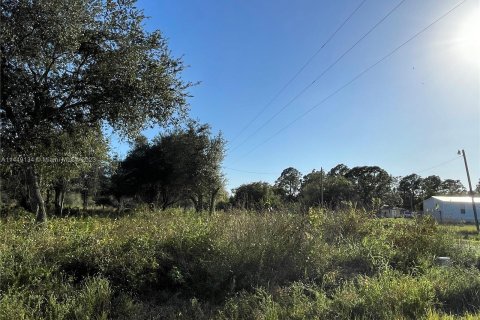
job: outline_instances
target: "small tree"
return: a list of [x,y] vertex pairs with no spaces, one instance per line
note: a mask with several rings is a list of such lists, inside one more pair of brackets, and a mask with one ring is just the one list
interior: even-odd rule
[[[108,159],[108,143],[103,137],[100,126],[96,128],[88,127],[80,127],[70,134],[64,133],[56,137],[52,137],[51,149],[44,150],[46,155],[54,156],[59,161],[54,164],[50,163],[41,163],[37,164],[39,174],[48,184],[47,189],[53,188],[55,196],[54,201],[56,215],[62,215],[65,196],[66,192],[71,188],[77,187],[81,181],[84,186],[87,182],[85,178],[89,176],[93,177],[93,173]],[[89,181],[90,185],[94,181]]]
[[276,181],[274,185],[282,191],[283,196],[285,200],[291,202],[295,200],[297,195],[300,190],[302,178],[302,174],[296,168],[290,167],[282,171],[280,177]]
[[240,208],[250,210],[267,210],[276,206],[279,204],[279,199],[277,195],[275,195],[274,189],[269,183],[265,182],[252,182],[254,183],[244,184],[233,190],[234,195],[233,200],[234,205]]
[[216,199],[224,185],[224,178],[221,169],[221,164],[225,155],[225,141],[220,134],[212,138],[209,125],[199,125],[191,122],[186,131],[182,133],[186,142],[183,146],[184,150],[183,155],[187,157],[185,161],[188,174],[187,188],[187,192],[194,205],[197,213],[207,207],[211,214],[215,209],[215,203]]
[[[320,206],[321,204],[322,183],[322,179],[325,179],[323,172],[314,170],[308,174],[303,177],[301,186],[299,194],[299,197],[303,204],[309,207],[316,206]],[[325,189],[325,185],[323,185],[324,190]]]
[[326,175],[319,171],[314,171],[304,176],[299,196],[301,200],[307,207],[321,205],[322,187],[323,184],[323,197],[324,203],[332,208],[338,208],[342,202],[351,200],[354,195],[353,183],[340,174],[335,172],[334,168]]
[[372,199],[377,198],[384,202],[385,198],[390,191],[391,187],[392,177],[383,169],[377,166],[363,166],[359,167],[355,167],[349,170],[345,175],[346,178],[352,182],[355,192],[355,194],[365,207],[370,207],[372,204]]
[[404,177],[400,180],[399,185],[399,190],[402,195],[404,209],[408,207],[413,211],[415,207],[419,200],[419,196],[421,191],[422,179],[419,175],[415,174],[411,174]]
[[221,135],[211,137],[209,126],[190,123],[186,129],[177,128],[171,132],[163,134],[156,138],[152,144],[137,144],[124,161],[120,163],[119,169],[112,179],[117,197],[126,196],[137,196],[143,201],[158,205],[163,209],[173,205],[181,200],[190,199],[196,210],[200,211],[208,207],[210,213],[214,211],[216,197],[223,186],[223,176],[221,172],[221,163],[223,159],[225,143]]

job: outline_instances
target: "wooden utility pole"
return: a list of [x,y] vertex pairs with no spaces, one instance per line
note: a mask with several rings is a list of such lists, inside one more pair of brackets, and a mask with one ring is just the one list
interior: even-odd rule
[[[462,148],[461,153],[462,157],[463,156],[465,166],[468,180],[469,188],[469,193],[471,197],[472,205],[475,221],[477,232],[480,233],[479,221],[478,220],[477,214],[475,201],[474,197],[474,193],[472,189],[472,186],[469,171],[466,156],[465,152]],[[460,151],[457,152],[460,154]]]

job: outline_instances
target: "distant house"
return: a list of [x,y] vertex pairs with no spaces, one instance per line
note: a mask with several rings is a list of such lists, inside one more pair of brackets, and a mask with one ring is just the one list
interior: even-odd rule
[[[423,205],[424,213],[432,215],[438,222],[464,222],[471,223],[475,222],[472,205],[471,197],[465,196],[460,197],[450,196],[434,196],[423,201]],[[477,215],[480,214],[480,197],[475,197],[474,199],[477,210]]]
[[381,217],[396,218],[403,217],[403,215],[405,211],[405,209],[396,207],[384,206],[380,209],[379,215]]

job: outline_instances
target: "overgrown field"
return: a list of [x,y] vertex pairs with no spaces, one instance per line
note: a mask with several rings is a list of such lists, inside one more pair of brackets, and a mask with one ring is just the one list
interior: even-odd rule
[[[437,226],[431,219],[402,220],[378,219],[369,214],[351,209],[336,213],[313,210],[307,215],[280,213],[261,214],[242,212],[209,215],[175,210],[164,212],[137,211],[119,218],[95,216],[79,218],[53,218],[44,226],[35,225],[29,215],[3,217],[0,224],[0,319],[422,319],[480,318],[480,255],[476,247],[479,237],[464,241],[456,231]],[[437,256],[450,256],[453,263],[449,266],[438,266],[435,261]]]

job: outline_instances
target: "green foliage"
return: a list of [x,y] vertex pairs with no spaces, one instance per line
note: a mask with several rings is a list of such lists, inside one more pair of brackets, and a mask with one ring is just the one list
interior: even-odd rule
[[442,182],[439,187],[440,188],[440,192],[441,194],[450,195],[457,195],[464,194],[466,193],[466,189],[460,181],[461,180],[447,179],[443,181]]
[[432,175],[422,179],[421,186],[423,195],[425,199],[429,198],[437,194],[440,188],[442,181],[440,177],[435,175]]
[[332,308],[336,318],[345,319],[349,318],[372,319],[392,319],[400,316],[407,319],[418,319],[425,315],[428,310],[434,303],[434,295],[432,284],[423,278],[414,278],[408,275],[399,274],[395,272],[387,271],[373,277],[359,277],[337,290],[333,297]]
[[399,190],[402,195],[403,205],[404,208],[408,208],[414,211],[418,203],[422,199],[418,197],[420,192],[423,180],[419,175],[415,174],[411,174],[402,178],[399,183]]
[[[148,124],[171,125],[184,119],[188,108],[186,101],[187,89],[191,84],[181,80],[179,76],[184,68],[182,61],[171,57],[165,40],[159,31],[147,32],[144,28],[144,14],[135,7],[135,1],[57,0],[35,2],[33,1],[2,1],[0,32],[1,38],[1,80],[0,104],[2,147],[2,157],[12,158],[19,155],[31,159],[42,157],[63,157],[91,155],[105,146],[102,140],[102,127],[107,124],[123,136],[134,137]],[[26,174],[26,183],[30,189],[30,209],[37,212],[37,220],[43,223],[46,219],[46,212],[41,191],[54,180],[67,180],[83,171],[81,166],[44,164],[42,159],[18,164]]]
[[[329,208],[336,209],[344,207],[344,203],[354,202],[365,208],[373,210],[377,210],[383,205],[395,206],[401,204],[401,199],[395,187],[396,180],[392,177],[384,170],[377,166],[362,166],[349,168],[341,163],[330,170],[326,175],[321,171],[313,171],[303,177],[300,193],[298,198],[305,206],[309,207],[322,205]],[[321,202],[323,197],[323,205]]]
[[[155,120],[164,123],[176,112],[184,111],[187,84],[177,78],[183,68],[182,61],[170,57],[166,43],[159,31],[148,33],[143,28],[144,14],[135,7],[135,1],[112,1],[106,2],[81,0],[55,1],[44,2],[7,1],[2,4],[2,81],[3,85],[2,96],[2,109],[6,113],[7,126],[17,131],[22,124],[26,132],[9,131],[4,143],[21,139],[36,139],[51,135],[53,130],[60,126],[67,130],[83,124],[99,124],[98,121],[106,121],[115,128],[125,133],[138,132],[146,122]],[[16,139],[13,132],[19,135]],[[22,144],[18,147],[27,147]]]
[[256,290],[252,293],[242,292],[237,296],[227,301],[223,310],[219,312],[218,319],[234,319],[238,320],[243,319],[313,319],[324,318],[328,316],[329,312],[330,301],[323,292],[314,286],[296,282],[289,286],[281,288],[269,292],[262,288]]
[[383,169],[377,166],[363,166],[359,167],[355,167],[349,170],[344,176],[353,183],[355,192],[358,197],[358,199],[365,207],[370,208],[372,199],[375,198],[383,199],[387,195],[390,190],[392,179],[390,175]]
[[441,309],[448,313],[453,313],[460,314],[466,311],[477,312],[480,310],[480,271],[476,268],[465,268],[456,267],[452,268],[434,268],[428,271],[427,276],[433,285],[440,303]]
[[[314,171],[303,177],[300,195],[301,202],[310,207],[321,205],[322,193],[322,186],[323,188],[323,205],[327,205],[329,207],[336,208],[340,207],[341,203],[353,199],[353,184],[348,179],[341,175],[336,175],[330,174],[326,175],[321,171]],[[330,171],[336,172],[335,168]]]
[[[312,208],[307,215],[282,213],[258,214],[249,212],[221,213],[209,215],[171,210],[155,213],[140,209],[122,217],[53,218],[45,227],[34,224],[32,216],[4,217],[0,224],[0,319],[218,319],[310,319],[315,318],[338,319],[410,319],[443,317],[449,314],[469,316],[479,312],[480,273],[476,259],[453,234],[438,226],[430,219],[397,220],[378,219],[369,213],[352,208],[334,212]],[[435,256],[450,255],[454,264],[449,267],[436,267]]]
[[266,182],[253,182],[248,184],[244,184],[233,190],[234,194],[233,198],[233,202],[236,207],[248,210],[257,210],[259,211],[266,210],[280,206],[281,202],[279,196],[275,194],[275,190],[271,185]]
[[108,319],[111,309],[112,293],[108,280],[101,278],[87,278],[82,284],[75,286],[68,282],[58,283],[56,287],[46,290],[39,289],[34,293],[25,289],[12,290],[3,293],[0,298],[0,319],[63,319]]
[[171,132],[159,135],[151,145],[146,141],[137,144],[124,160],[120,163],[117,171],[112,178],[112,191],[118,199],[123,196],[136,196],[146,203],[150,203],[158,206],[163,210],[181,201],[192,201],[197,211],[210,206],[210,210],[213,211],[214,201],[223,185],[223,177],[221,171],[221,164],[223,160],[225,142],[221,135],[211,136],[210,126],[191,123],[185,128],[177,128]]
[[300,172],[296,169],[292,167],[290,167],[283,170],[279,178],[276,180],[275,185],[281,192],[282,197],[288,202],[294,201],[300,190],[302,176]]

